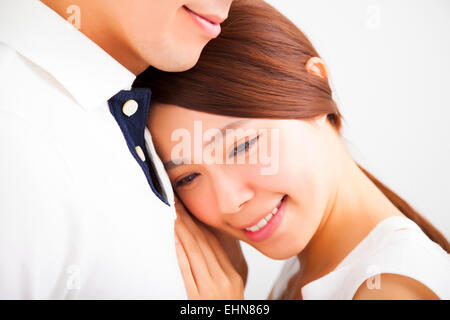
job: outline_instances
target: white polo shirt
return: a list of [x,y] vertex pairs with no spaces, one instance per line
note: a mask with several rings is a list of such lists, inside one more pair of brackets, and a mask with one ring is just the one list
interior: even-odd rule
[[[176,257],[173,228],[174,224],[173,193],[166,173],[154,150],[149,132],[145,130],[145,141],[133,155],[116,118],[112,114],[108,100],[122,90],[130,90],[135,76],[84,35],[53,11],[37,0],[2,1],[0,3],[0,299],[186,299],[186,293]],[[169,206],[158,198],[138,161],[146,153],[153,161]],[[136,102],[123,108],[125,119],[136,111]],[[137,112],[147,106],[137,103]]]

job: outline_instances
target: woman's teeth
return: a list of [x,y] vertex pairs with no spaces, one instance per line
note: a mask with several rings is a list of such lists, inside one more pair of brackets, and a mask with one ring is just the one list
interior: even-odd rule
[[272,211],[271,213],[270,213],[259,221],[257,224],[249,228],[245,228],[245,230],[252,232],[255,232],[259,230],[265,226],[272,218],[278,210],[281,203],[281,201]]

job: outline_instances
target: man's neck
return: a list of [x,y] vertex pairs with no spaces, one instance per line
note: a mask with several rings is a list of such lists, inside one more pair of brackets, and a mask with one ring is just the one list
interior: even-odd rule
[[113,19],[108,16],[106,12],[107,8],[103,8],[100,2],[89,0],[40,0],[44,4],[77,27],[82,33],[98,45],[112,57],[136,76],[150,66],[140,57],[136,53],[131,44],[126,41],[123,32],[117,29],[117,24],[112,23]]

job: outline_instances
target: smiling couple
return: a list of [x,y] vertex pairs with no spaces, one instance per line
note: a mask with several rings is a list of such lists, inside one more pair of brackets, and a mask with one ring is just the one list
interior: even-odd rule
[[[258,0],[218,0],[52,1],[21,0],[0,3],[0,145],[2,149],[0,192],[0,297],[8,299],[243,299],[248,268],[238,242],[242,240],[272,259],[288,259],[268,298],[273,299],[450,299],[449,244],[440,232],[402,199],[354,161],[340,138],[342,117],[332,97],[326,65],[305,35],[294,24],[266,2]],[[191,137],[234,129],[233,140],[210,135],[192,152],[175,152],[180,141],[173,134],[182,128]],[[75,4],[80,10],[80,30],[66,24],[67,8]],[[277,159],[276,170],[262,175],[261,149],[269,150],[271,160]],[[212,146],[215,162],[195,161],[194,156]]]

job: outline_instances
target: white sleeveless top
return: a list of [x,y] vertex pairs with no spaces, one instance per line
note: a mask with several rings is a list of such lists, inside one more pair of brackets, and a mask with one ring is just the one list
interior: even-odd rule
[[[376,275],[384,273],[398,274],[412,278],[422,283],[435,293],[441,299],[450,300],[450,256],[436,243],[429,239],[416,223],[403,216],[391,216],[379,222],[371,231],[341,262],[333,271],[320,278],[313,281],[302,287],[301,291],[303,299],[337,299],[348,300],[352,299],[360,285],[366,281],[369,288],[379,288],[380,283]],[[286,261],[273,289],[273,299],[279,299],[292,275],[299,271],[299,259],[295,256]]]

